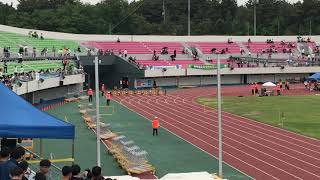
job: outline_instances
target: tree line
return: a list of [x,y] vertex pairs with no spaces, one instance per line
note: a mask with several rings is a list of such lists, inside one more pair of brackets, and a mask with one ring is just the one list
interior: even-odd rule
[[[11,5],[0,3],[0,24],[19,27],[72,33],[91,34],[114,34],[147,35],[155,34],[162,35],[187,35],[188,27],[188,0],[137,0],[130,2],[126,0],[104,0],[95,5],[85,4],[77,0],[19,0],[18,8],[13,8]],[[292,4],[289,3],[284,0],[249,0],[244,6],[238,6],[237,0],[191,0],[191,35],[253,35],[254,29],[254,6],[256,7],[257,35],[297,35],[320,34],[320,0],[306,0]]]

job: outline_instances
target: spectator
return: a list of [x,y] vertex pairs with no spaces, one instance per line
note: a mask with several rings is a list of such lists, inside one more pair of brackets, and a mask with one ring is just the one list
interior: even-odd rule
[[22,63],[22,53],[18,53],[18,63]]
[[4,64],[4,73],[5,73],[9,72],[7,70],[7,63],[5,59]]
[[23,175],[23,171],[22,169],[18,167],[14,167],[14,168],[10,170],[10,179],[13,180],[22,180]]
[[71,180],[84,180],[84,179],[80,174],[81,170],[80,166],[75,164],[76,165],[72,165],[71,167],[72,175]]
[[72,177],[72,168],[69,166],[64,166],[62,169],[62,176],[63,174],[62,180],[70,180]]
[[52,50],[54,58],[56,54],[56,50],[54,46],[53,46]]
[[33,49],[32,57],[36,57],[36,48],[34,46]]
[[40,39],[43,40],[44,40],[43,35],[41,32]]
[[101,174],[101,167],[97,166],[96,166],[92,168],[92,176],[91,180],[100,180],[104,179]]
[[67,56],[65,56],[62,62],[63,67],[63,71],[67,70],[66,69],[67,63],[68,65],[68,61],[66,57]]
[[16,147],[15,147],[11,153],[10,160],[13,163],[17,166],[18,166],[18,163],[22,161],[24,154],[25,156],[25,151],[22,147],[18,146]]
[[117,39],[117,43],[120,43],[120,38],[118,37]]
[[45,159],[44,159],[40,161],[40,172],[45,175],[46,174],[49,172],[49,169],[51,165],[51,162],[49,160]]
[[124,57],[127,58],[127,55],[128,53],[126,49],[124,51]]
[[0,179],[3,180],[9,180],[10,178],[10,170],[18,166],[9,160],[10,154],[10,149],[6,147],[2,147],[0,153]]
[[22,161],[18,164],[18,168],[19,166],[22,170],[23,171],[23,175],[22,180],[28,180],[27,176],[28,178],[27,170],[28,172],[28,166],[29,166],[28,162],[23,160],[24,161]]
[[46,180],[47,179],[45,175],[42,173],[36,173],[36,176],[35,174],[34,180]]

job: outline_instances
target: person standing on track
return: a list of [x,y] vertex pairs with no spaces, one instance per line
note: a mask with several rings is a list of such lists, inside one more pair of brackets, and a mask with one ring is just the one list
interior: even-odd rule
[[101,92],[102,96],[104,96],[105,90],[105,85],[103,83],[101,86]]
[[154,137],[155,135],[158,136],[158,134],[159,122],[157,117],[155,117],[152,121],[153,135]]
[[87,92],[88,97],[89,95],[89,102],[92,102],[93,91],[90,87],[88,91]]
[[276,86],[277,96],[280,96],[281,94],[281,86],[279,82]]
[[111,97],[111,93],[109,92],[108,91],[105,95],[106,100],[107,104],[108,107],[110,104]]
[[256,94],[255,93],[255,84],[253,83],[252,82],[251,87],[250,85],[252,95]]

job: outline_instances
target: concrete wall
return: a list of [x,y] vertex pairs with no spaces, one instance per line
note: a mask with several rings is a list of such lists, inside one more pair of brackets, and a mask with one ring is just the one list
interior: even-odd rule
[[[286,67],[283,69],[279,68],[281,67],[253,68],[236,68],[232,70],[228,68],[221,69],[221,74],[224,75],[234,75],[255,74],[306,74],[320,72],[320,68],[319,66],[315,66],[313,67]],[[162,77],[184,76],[197,76],[216,75],[216,70],[210,70],[188,69],[180,69],[174,70],[176,69],[171,69],[164,72],[160,70],[146,70],[145,73],[145,78]]]
[[[27,82],[23,82],[21,87],[19,87],[16,85],[14,85],[13,90],[15,92],[19,95],[25,94],[33,92],[42,90],[47,89],[58,87],[60,86],[60,77],[57,77],[53,78],[45,79],[42,83],[39,81],[35,81],[37,80]],[[65,79],[63,79],[63,85],[80,84],[82,84],[84,81],[84,76],[83,74],[79,74],[77,75],[70,75],[65,77]]]
[[[97,35],[77,34],[63,33],[46,31],[29,29],[18,28],[4,25],[0,25],[0,31],[12,32],[20,34],[27,35],[29,31],[37,31],[38,34],[43,33],[44,37],[47,38],[62,39],[80,41],[116,41],[118,37],[123,41],[139,41],[168,42],[226,42],[228,38],[232,37],[233,41],[247,41],[249,37],[253,41],[263,42],[267,39],[272,39],[275,41],[279,41],[283,40],[290,41],[297,41],[296,36],[149,36],[133,35],[135,36],[127,35]],[[305,36],[310,37],[315,41],[320,42],[320,36]]]
[[[276,82],[280,80],[280,79],[283,80],[290,79],[290,80],[294,79],[298,80],[308,76],[311,75],[307,73],[304,73],[300,74],[269,74],[247,75],[223,75],[221,76],[221,80],[222,84],[226,85],[239,84],[244,84],[256,82],[268,82],[266,81]],[[166,77],[150,78],[156,81],[158,87],[168,87],[189,86],[201,86],[216,85],[217,83],[217,77],[208,75],[206,76],[200,76],[178,77]],[[244,76],[246,76],[246,80],[245,82]]]

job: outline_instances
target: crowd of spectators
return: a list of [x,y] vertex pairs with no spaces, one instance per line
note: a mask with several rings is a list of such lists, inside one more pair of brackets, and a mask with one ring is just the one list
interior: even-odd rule
[[[34,172],[29,166],[29,163],[26,161],[25,156],[26,152],[24,148],[20,146],[12,147],[2,146],[0,153],[0,179],[3,180],[46,180],[51,177],[50,173],[52,165],[49,159],[42,159],[39,164],[38,172]],[[71,166],[65,166],[62,168],[60,176],[62,180],[104,180],[100,166],[94,166],[91,170],[87,169],[81,173],[81,169],[79,165],[75,164]],[[110,180],[110,178],[106,179]]]
[[7,71],[7,63],[5,60],[4,65],[4,69],[0,68],[0,82],[4,84],[11,89],[13,89],[13,85],[15,84],[21,87],[21,83],[36,80],[40,80],[40,78],[47,77],[65,77],[65,75],[69,75],[83,73],[83,68],[80,64],[79,60],[76,60],[76,65],[70,64],[69,60],[63,58],[62,63],[63,68],[54,69],[52,68],[45,69],[41,69],[38,71],[33,70],[31,71],[25,72],[24,69],[24,65],[21,65],[19,70],[17,66],[14,66],[14,69],[12,74],[8,74]]

